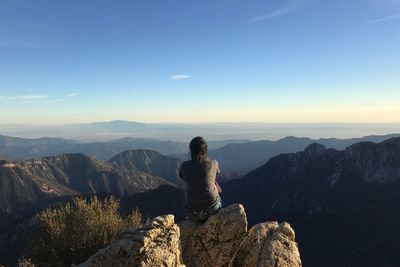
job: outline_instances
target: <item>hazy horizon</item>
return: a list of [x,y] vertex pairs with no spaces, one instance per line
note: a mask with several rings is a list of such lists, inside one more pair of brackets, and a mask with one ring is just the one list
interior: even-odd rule
[[323,138],[355,138],[373,135],[400,134],[400,123],[360,123],[356,124],[352,123],[190,123],[183,123],[179,124],[175,123],[147,123],[132,121],[115,120],[107,122],[94,122],[86,124],[44,125],[0,125],[0,135],[4,135],[29,138],[54,137],[72,139],[83,141],[106,141],[128,137],[178,141],[187,142],[195,136],[202,135],[211,141],[224,140],[277,140],[288,136],[305,137],[314,139]]

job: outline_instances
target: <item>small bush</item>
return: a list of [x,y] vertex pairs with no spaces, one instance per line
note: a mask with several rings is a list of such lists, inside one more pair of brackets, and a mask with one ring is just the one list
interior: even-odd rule
[[[18,265],[16,266],[21,267],[35,267],[35,266],[31,261],[30,259],[23,258],[18,260]],[[1,264],[0,266],[1,267]]]
[[137,211],[133,211],[131,215],[125,218],[118,213],[119,201],[113,197],[105,199],[104,201],[99,201],[97,197],[92,197],[89,202],[82,198],[74,198],[72,202],[67,204],[63,207],[54,209],[48,209],[40,213],[39,218],[41,230],[37,240],[33,240],[30,256],[33,262],[39,266],[68,266],[82,262],[102,248],[108,245],[119,236],[121,232],[129,226],[137,227],[141,224],[142,220],[141,214]]

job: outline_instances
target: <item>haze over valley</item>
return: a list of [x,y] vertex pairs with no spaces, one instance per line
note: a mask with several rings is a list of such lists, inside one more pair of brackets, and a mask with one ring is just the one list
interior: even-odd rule
[[138,138],[155,139],[165,141],[169,140],[177,142],[189,142],[192,137],[200,135],[205,137],[210,141],[217,141],[238,142],[248,140],[277,140],[288,136],[307,137],[315,139],[322,138],[348,138],[361,137],[369,135],[380,135],[396,133],[400,133],[400,123],[262,123],[242,122],[220,123],[148,123],[132,121],[114,120],[114,121],[73,124],[59,124],[51,125],[29,124],[0,124],[0,135],[5,135],[26,138],[33,138],[52,137],[77,140],[81,142],[108,141],[129,137]]

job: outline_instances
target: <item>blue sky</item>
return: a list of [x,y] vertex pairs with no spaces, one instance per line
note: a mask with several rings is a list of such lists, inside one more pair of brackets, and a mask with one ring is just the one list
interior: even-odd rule
[[52,124],[120,119],[156,122],[400,122],[400,0],[341,0],[329,1],[307,0],[252,1],[232,0],[188,1],[181,0],[157,1],[148,0],[134,1],[70,0],[66,1],[42,0],[1,0],[0,5],[0,124],[17,123]]

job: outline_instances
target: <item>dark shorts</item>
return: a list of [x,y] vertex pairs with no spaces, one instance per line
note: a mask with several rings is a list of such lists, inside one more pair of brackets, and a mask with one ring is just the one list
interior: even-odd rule
[[216,202],[209,208],[205,210],[195,211],[190,210],[187,206],[186,209],[186,217],[188,220],[199,221],[197,222],[202,222],[206,221],[209,216],[216,213],[218,210],[222,208],[222,201],[220,197],[218,195],[218,198]]

